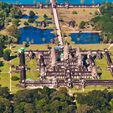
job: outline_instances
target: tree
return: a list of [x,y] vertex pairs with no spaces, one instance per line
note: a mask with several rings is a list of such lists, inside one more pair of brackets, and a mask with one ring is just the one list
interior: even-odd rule
[[24,112],[27,113],[36,113],[35,109],[34,108],[33,104],[27,103],[24,105]]
[[13,19],[12,22],[14,25],[19,26],[19,24],[20,20],[18,19]]
[[3,48],[0,44],[0,57],[4,56],[3,55]]
[[28,18],[34,18],[35,14],[33,11],[30,11],[29,14],[30,17]]
[[45,13],[43,16],[45,20],[48,18],[48,17]]
[[32,23],[36,20],[33,18],[29,18],[28,21],[30,23]]
[[3,53],[3,56],[4,60],[9,61],[11,57],[10,58],[11,50],[7,49],[5,49]]
[[93,108],[93,112],[96,113],[102,113],[100,112],[104,113],[108,113],[110,110],[110,106],[109,102],[110,102],[112,96],[111,95],[107,90],[101,91],[93,90],[95,91],[89,92],[89,93],[85,95],[83,94],[79,94],[77,97],[77,101],[80,105],[84,105],[85,104],[92,107]]
[[104,34],[106,34],[106,36],[104,36],[102,35],[103,41],[104,43],[108,43],[111,39],[112,42],[113,38],[113,19],[112,21],[113,16],[112,18],[113,12],[113,4],[105,4],[101,6],[100,6],[99,10],[100,8],[100,12],[98,16],[94,17],[91,21],[93,22],[95,30],[96,29],[97,30],[101,30],[103,35]]
[[7,99],[0,97],[0,113],[12,113],[10,101]]
[[10,97],[9,89],[6,87],[1,87],[0,85],[0,97],[1,97],[9,99]]
[[26,27],[29,26],[29,23],[25,21],[24,24]]
[[83,21],[82,20],[79,26],[80,29],[83,29],[85,26],[85,22]]
[[22,14],[21,9],[15,6],[13,7],[12,7],[10,11],[10,16],[13,18],[17,18],[15,19],[22,18]]
[[3,61],[0,61],[0,67],[3,66]]
[[[37,113],[35,112],[44,113],[52,113],[56,112],[61,113],[75,113],[76,109],[76,103],[75,103],[73,98],[69,96],[66,92],[64,93],[65,92],[56,91],[55,89],[51,89],[47,87],[42,88],[44,89],[27,90],[17,92],[14,97],[14,109],[15,113],[18,111],[19,113],[23,112],[22,113],[26,112],[24,113]],[[21,112],[19,111],[20,109],[21,111]]]
[[92,107],[87,105],[88,104],[84,104],[80,105],[77,109],[76,113],[93,113]]
[[18,39],[20,35],[20,31],[16,25],[11,25],[11,26],[7,28],[7,31],[9,35],[13,36]]
[[19,80],[19,77],[15,76],[12,76],[11,80],[15,81]]

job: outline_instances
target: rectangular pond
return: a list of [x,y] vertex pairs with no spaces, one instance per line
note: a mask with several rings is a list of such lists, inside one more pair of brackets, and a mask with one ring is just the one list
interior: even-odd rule
[[[9,3],[14,4],[34,4],[34,2],[40,3],[41,2],[45,4],[49,3],[51,1],[49,0],[0,0],[0,1]],[[100,4],[108,2],[111,3],[113,2],[113,0],[84,0],[84,5],[85,3],[87,5],[96,4]],[[83,0],[57,0],[58,5],[59,4],[64,3],[62,4],[69,2],[67,3],[74,4],[82,4],[82,2]]]
[[101,38],[98,33],[74,33],[69,35],[71,36],[73,42],[75,42],[77,44],[96,44],[100,43],[101,39]]
[[44,30],[30,26],[28,27],[26,27],[20,28],[20,37],[18,43],[21,44],[24,42],[35,44],[46,44],[52,42],[53,39],[54,41],[55,35],[56,34],[54,34],[52,29],[44,29]]

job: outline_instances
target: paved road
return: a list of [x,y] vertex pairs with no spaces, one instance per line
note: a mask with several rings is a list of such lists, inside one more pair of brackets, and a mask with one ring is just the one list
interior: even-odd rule
[[60,27],[58,19],[58,16],[56,8],[53,7],[53,0],[50,0],[52,7],[53,14],[56,27],[58,38],[60,44],[63,45],[61,33]]

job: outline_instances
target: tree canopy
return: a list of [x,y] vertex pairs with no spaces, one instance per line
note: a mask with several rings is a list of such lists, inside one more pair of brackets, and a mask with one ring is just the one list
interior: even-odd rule
[[105,38],[106,40],[106,36],[108,41],[111,40],[113,41],[113,4],[107,3],[109,4],[104,4],[100,6],[100,14],[92,19],[91,21],[94,22],[94,26],[96,30],[101,30],[102,31],[103,43]]
[[63,88],[62,88],[59,90],[51,89],[47,87],[45,87],[42,89],[37,89],[27,90],[27,89],[19,91],[13,95],[9,93],[9,89],[5,87],[1,87],[0,85],[0,113],[112,113],[113,109],[113,92],[109,92],[108,90],[98,91],[100,90],[94,90],[86,94],[77,94],[76,98],[72,96],[71,96],[67,93],[67,89]]

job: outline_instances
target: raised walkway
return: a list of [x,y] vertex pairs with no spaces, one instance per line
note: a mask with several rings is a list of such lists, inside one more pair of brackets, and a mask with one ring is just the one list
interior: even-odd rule
[[56,33],[57,31],[58,38],[60,45],[63,45],[62,36],[61,35],[61,31],[58,19],[58,16],[56,8],[54,8],[54,4],[53,0],[50,0],[50,1],[52,8],[54,18],[56,29]]
[[108,48],[109,51],[113,46],[113,44],[110,44]]

